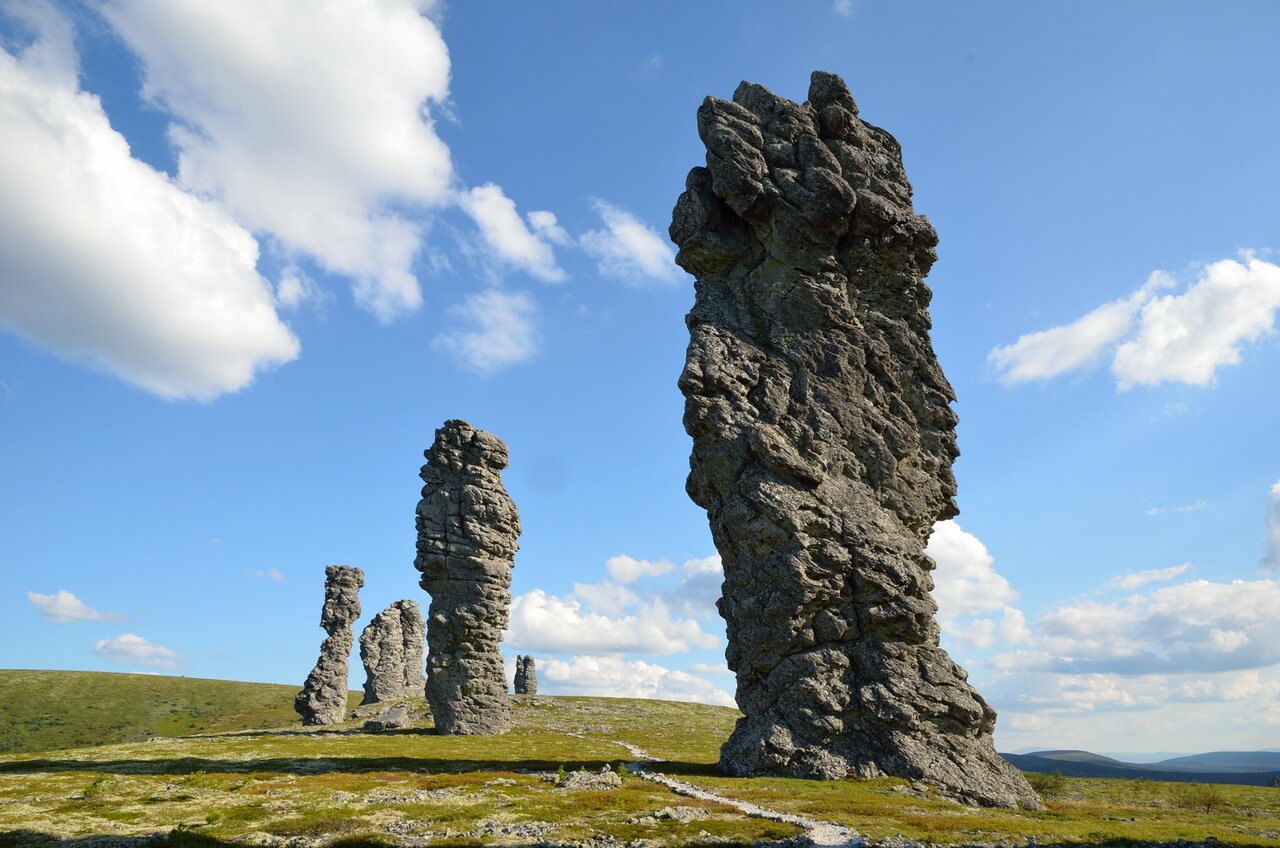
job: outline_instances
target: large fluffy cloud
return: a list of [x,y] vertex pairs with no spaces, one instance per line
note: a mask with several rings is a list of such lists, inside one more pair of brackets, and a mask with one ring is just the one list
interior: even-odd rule
[[26,11],[26,21],[39,35],[19,56],[0,50],[0,137],[4,137],[5,155],[0,158],[0,324],[68,359],[89,362],[163,397],[208,399],[244,387],[262,370],[298,356],[299,343],[276,314],[270,286],[256,271],[258,251],[256,241],[218,206],[182,191],[161,173],[133,158],[125,139],[112,128],[97,98],[78,89],[76,58],[69,24],[44,6],[15,6]]
[[219,198],[250,228],[272,234],[289,250],[310,254],[329,270],[355,278],[357,300],[384,320],[421,303],[421,292],[410,266],[421,245],[421,227],[400,210],[404,206],[436,207],[453,200],[453,168],[449,150],[435,132],[429,109],[447,99],[450,74],[449,53],[437,26],[423,14],[436,4],[425,0],[331,0],[267,0],[251,5],[184,0],[105,0],[99,8],[143,64],[145,97],[176,118],[169,134],[179,153],[179,181],[194,191]]
[[528,650],[555,653],[631,653],[665,655],[685,652],[698,648],[713,648],[720,642],[716,636],[703,630],[696,619],[674,617],[669,607],[661,599],[649,598],[627,614],[614,616],[590,610],[577,597],[549,595],[539,588],[514,598],[511,608],[509,634],[505,641],[516,647]]
[[735,703],[732,695],[697,674],[668,668],[658,664],[641,661],[630,661],[614,656],[580,655],[564,660],[552,658],[540,661],[538,669],[540,685],[545,681],[548,685],[541,687],[558,694],[614,697],[625,697],[697,702],[733,707]]
[[988,357],[1006,384],[1045,379],[1090,365],[1112,349],[1111,371],[1120,389],[1171,382],[1202,386],[1212,384],[1219,367],[1239,364],[1244,346],[1274,332],[1276,311],[1280,309],[1280,267],[1246,251],[1238,260],[1226,259],[1205,265],[1195,282],[1182,293],[1159,295],[1158,290],[1171,286],[1172,278],[1158,271],[1133,295],[1101,306],[1071,324],[1025,335],[1011,345],[995,348]]

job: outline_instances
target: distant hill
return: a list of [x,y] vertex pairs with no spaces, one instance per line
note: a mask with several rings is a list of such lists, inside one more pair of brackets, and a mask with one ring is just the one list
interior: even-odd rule
[[[299,722],[291,704],[300,686],[248,683],[155,675],[33,670],[0,670],[0,753],[20,753],[140,741],[156,736],[166,737],[283,726]],[[352,693],[353,701],[358,702],[359,693]]]
[[1272,752],[1217,752],[1176,758],[1155,763],[1136,764],[1124,762],[1085,751],[1074,750],[1038,751],[1033,754],[1001,754],[1007,761],[1022,771],[1061,774],[1074,777],[1141,778],[1166,781],[1253,785],[1267,785],[1272,778],[1280,774],[1280,754]]

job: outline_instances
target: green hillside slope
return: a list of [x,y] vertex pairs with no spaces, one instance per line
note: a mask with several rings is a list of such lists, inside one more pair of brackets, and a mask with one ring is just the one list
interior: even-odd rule
[[[0,670],[0,753],[18,753],[140,741],[159,736],[164,737],[285,726],[299,721],[291,705],[299,687],[138,674],[27,670]],[[359,701],[359,693],[352,693],[353,705]]]

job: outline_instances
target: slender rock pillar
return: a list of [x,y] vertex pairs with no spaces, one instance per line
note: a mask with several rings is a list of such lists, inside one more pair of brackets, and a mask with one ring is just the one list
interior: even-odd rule
[[426,693],[438,731],[447,734],[499,734],[510,728],[510,702],[499,644],[509,616],[511,571],[521,528],[516,509],[502,483],[501,470],[508,465],[508,451],[503,441],[460,420],[449,420],[437,432],[420,473],[425,485],[417,509],[417,568],[422,574],[421,585],[431,596],[427,625],[428,656]]
[[317,663],[305,681],[303,689],[295,698],[294,708],[302,717],[304,725],[327,725],[341,723],[346,715],[348,700],[348,670],[353,641],[353,625],[360,615],[359,591],[365,582],[362,569],[347,566],[331,565],[326,568],[325,598],[320,625],[328,635],[323,642]]

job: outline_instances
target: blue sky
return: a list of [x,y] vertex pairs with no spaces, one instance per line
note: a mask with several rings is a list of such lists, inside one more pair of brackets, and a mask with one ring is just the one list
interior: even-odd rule
[[419,464],[438,424],[459,416],[504,438],[513,459],[504,479],[523,517],[508,651],[537,655],[545,691],[732,701],[715,598],[719,571],[704,514],[683,493],[689,448],[675,382],[683,361],[692,280],[673,265],[664,230],[688,169],[703,160],[693,115],[703,96],[728,97],[743,78],[802,101],[812,69],[841,73],[868,119],[900,139],[917,206],[940,231],[939,261],[931,274],[935,347],[958,394],[960,517],[938,527],[933,541],[944,642],[999,711],[1000,748],[1045,745],[1115,751],[1256,748],[1280,745],[1280,403],[1276,403],[1280,117],[1265,98],[1280,75],[1274,44],[1280,10],[1274,3],[977,4],[856,2],[651,4],[358,2],[203,3],[189,0],[0,3],[0,666],[135,671],[276,682],[302,681],[315,659],[324,564],[364,567],[363,623],[399,597],[427,601],[412,567]]

